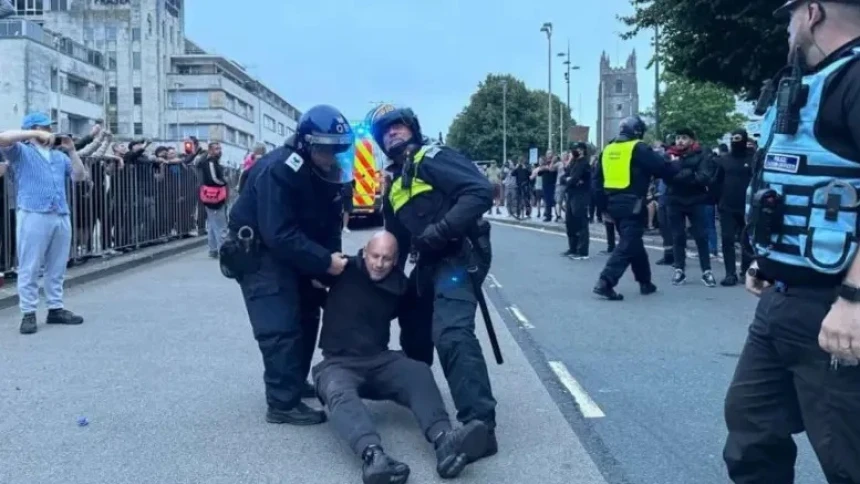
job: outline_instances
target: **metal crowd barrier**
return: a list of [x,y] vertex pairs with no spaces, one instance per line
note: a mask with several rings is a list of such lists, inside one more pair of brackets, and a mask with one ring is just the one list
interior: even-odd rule
[[[199,180],[196,167],[183,164],[163,164],[148,162],[135,163],[119,168],[115,158],[103,157],[90,157],[83,160],[90,170],[91,180],[84,182],[68,182],[67,193],[70,208],[73,235],[70,250],[70,264],[80,263],[92,258],[132,251],[140,248],[205,234],[205,212],[198,200]],[[14,273],[17,265],[15,223],[15,189],[11,168],[0,184],[0,228],[2,235],[0,246],[0,271],[8,276]],[[230,184],[231,202],[238,195],[235,189],[239,172],[226,168]]]

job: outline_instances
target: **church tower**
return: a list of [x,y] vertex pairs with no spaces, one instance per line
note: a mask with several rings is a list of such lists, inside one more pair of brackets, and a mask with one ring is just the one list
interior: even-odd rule
[[609,57],[603,51],[600,62],[600,79],[598,101],[597,140],[597,146],[601,149],[618,134],[618,128],[620,121],[626,117],[639,114],[639,102],[636,63],[636,55],[635,50],[629,56],[625,65],[621,67],[611,67]]

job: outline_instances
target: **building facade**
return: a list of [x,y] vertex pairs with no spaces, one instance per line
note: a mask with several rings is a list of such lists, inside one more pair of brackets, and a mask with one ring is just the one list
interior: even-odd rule
[[604,51],[601,57],[600,64],[600,77],[598,101],[597,140],[597,147],[602,148],[617,135],[620,121],[626,117],[639,114],[639,102],[636,57],[635,49],[629,56],[625,65],[620,67],[612,67],[609,58]]
[[94,122],[104,123],[120,139],[149,138],[160,144],[179,146],[187,136],[195,136],[202,142],[216,140],[222,142],[225,161],[232,165],[240,164],[245,153],[259,142],[274,148],[294,131],[299,114],[297,109],[248,73],[241,65],[223,57],[205,52],[184,36],[185,10],[182,0],[13,0],[18,16],[0,22],[0,119],[3,127],[15,126],[26,112],[43,111],[52,115],[62,131],[78,135],[86,132]]

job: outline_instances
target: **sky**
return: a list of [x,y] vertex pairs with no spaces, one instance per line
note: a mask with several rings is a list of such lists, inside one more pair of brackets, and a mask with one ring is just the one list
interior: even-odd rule
[[562,0],[364,0],[185,0],[186,36],[211,53],[230,57],[302,111],[318,104],[333,104],[350,119],[360,120],[378,101],[413,107],[427,136],[446,134],[454,117],[467,105],[471,96],[488,73],[510,74],[524,81],[529,88],[547,89],[548,42],[540,27],[545,22],[553,22],[552,91],[565,100],[564,66],[556,55],[570,47],[571,63],[581,68],[571,73],[570,98],[574,118],[591,127],[592,140],[595,133],[600,56],[605,50],[613,65],[622,65],[635,47],[638,60],[640,110],[647,110],[653,103],[654,71],[645,68],[652,54],[650,33],[628,41],[618,39],[625,26],[615,17],[632,12],[629,0],[576,1]]

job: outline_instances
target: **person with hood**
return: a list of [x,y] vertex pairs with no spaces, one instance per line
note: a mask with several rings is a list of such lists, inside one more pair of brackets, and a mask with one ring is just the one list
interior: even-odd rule
[[[752,177],[753,152],[747,146],[749,139],[747,132],[743,128],[733,131],[729,151],[718,159],[719,171],[718,180],[716,184],[718,188],[718,206],[722,248],[725,266],[725,278],[719,283],[725,287],[737,285],[739,279],[736,263],[735,241],[739,239],[745,224],[745,214],[746,192]],[[740,276],[741,280],[751,263],[751,248],[746,248],[747,244],[742,239]]]
[[716,281],[711,270],[709,248],[706,224],[706,207],[712,196],[708,191],[716,175],[716,166],[710,153],[704,152],[697,141],[693,130],[686,128],[676,131],[676,145],[667,151],[673,160],[679,164],[680,172],[667,182],[670,225],[673,236],[674,270],[672,285],[680,285],[686,282],[685,268],[686,256],[686,221],[689,221],[697,249],[702,274],[701,279],[707,287],[716,287]]

